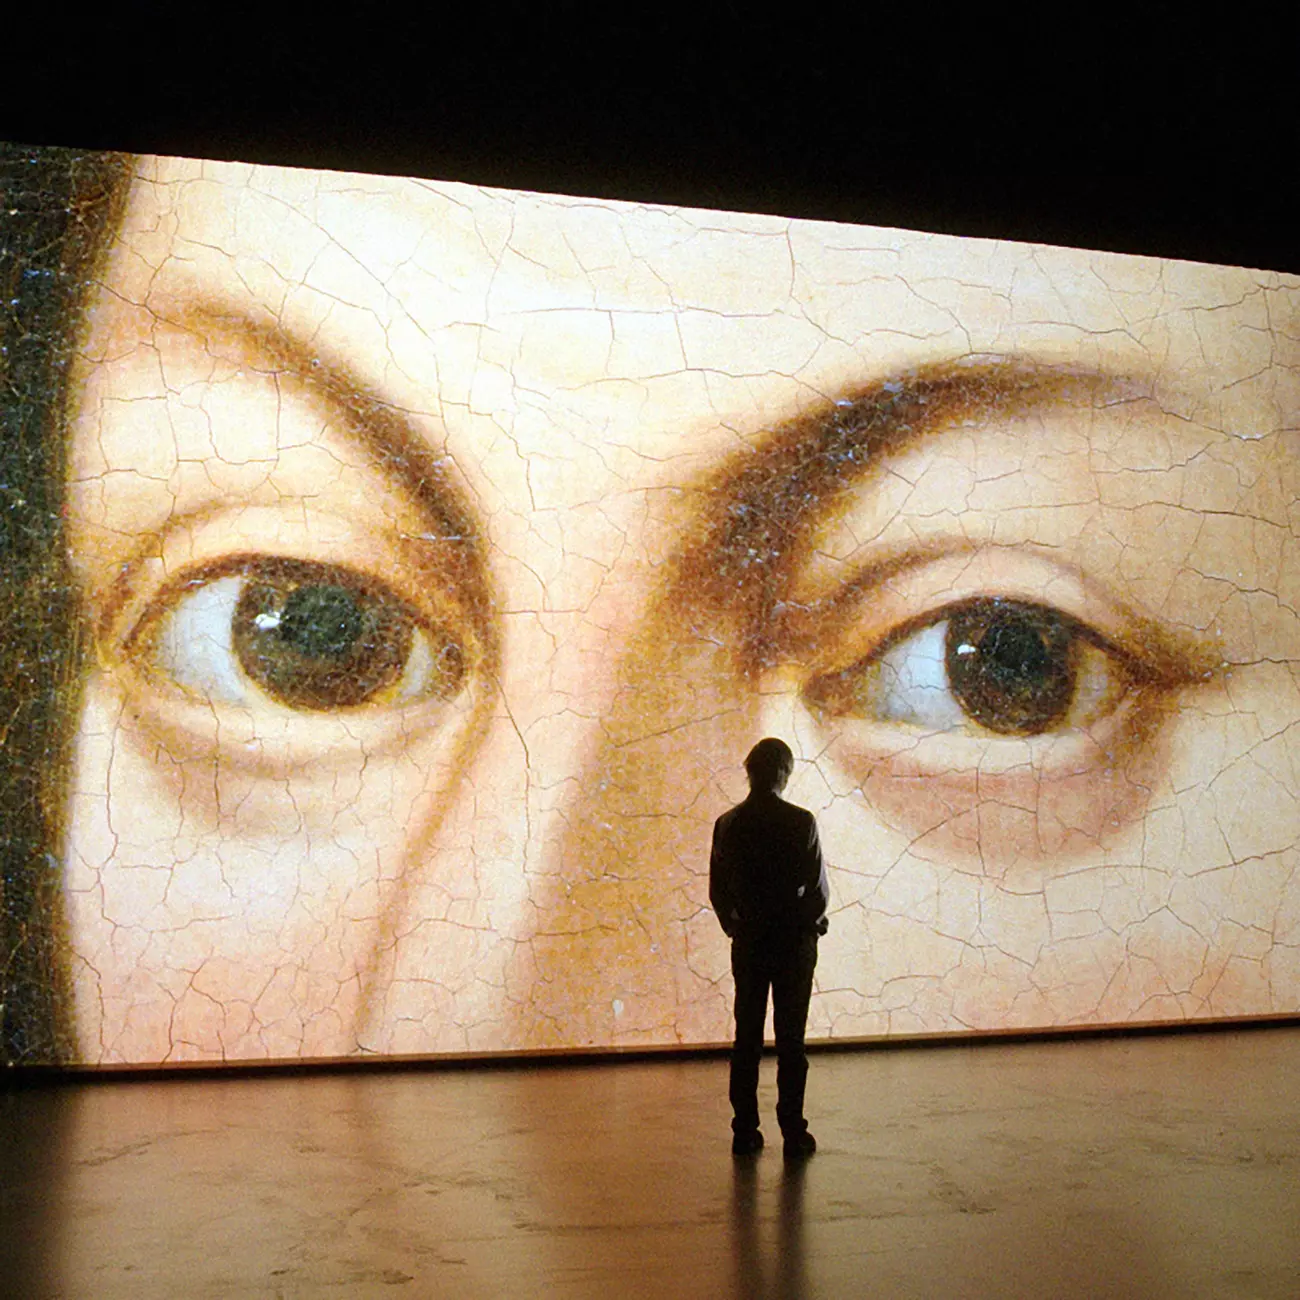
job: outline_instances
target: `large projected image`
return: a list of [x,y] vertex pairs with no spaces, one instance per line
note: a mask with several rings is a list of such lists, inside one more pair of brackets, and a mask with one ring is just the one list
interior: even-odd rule
[[707,903],[712,820],[745,793],[743,757],[760,736],[784,737],[797,757],[787,797],[817,814],[833,898],[808,1027],[813,1039],[1300,1012],[1299,280],[1280,274],[804,221],[485,190],[465,185],[169,159],[118,159],[7,151],[7,185],[5,514],[5,1039],[7,1058],[112,1064],[721,1042],[732,1033],[728,944]]

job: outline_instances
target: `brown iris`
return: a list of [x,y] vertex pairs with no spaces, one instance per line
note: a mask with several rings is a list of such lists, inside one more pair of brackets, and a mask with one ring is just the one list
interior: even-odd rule
[[971,720],[992,732],[1023,735],[1039,734],[1058,726],[1068,714],[1076,692],[1078,626],[1046,607],[1002,599],[978,600],[950,612],[947,622],[945,666],[952,693]]
[[[289,707],[321,711],[362,705],[399,680],[410,658],[417,626],[406,604],[382,586],[340,567],[287,559],[262,560],[246,579],[232,620],[233,645],[243,672],[270,696]],[[460,650],[446,639],[437,649],[437,668],[458,686],[462,668]]]

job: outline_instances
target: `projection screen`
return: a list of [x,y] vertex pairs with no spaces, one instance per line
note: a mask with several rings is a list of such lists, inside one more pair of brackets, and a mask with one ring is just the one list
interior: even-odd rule
[[833,895],[808,1028],[813,1040],[1256,1016],[1300,1011],[1300,566],[1297,562],[1300,279],[1276,273],[725,212],[684,210],[365,175],[12,148],[4,149],[3,770],[4,1052],[9,1063],[162,1063],[715,1043],[731,1035],[728,944],[707,902],[711,823],[745,794],[744,753],[763,735],[785,738],[798,760],[787,797],[817,814]]

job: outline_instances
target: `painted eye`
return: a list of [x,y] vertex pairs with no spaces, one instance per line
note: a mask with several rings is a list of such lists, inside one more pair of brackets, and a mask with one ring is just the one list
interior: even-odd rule
[[255,557],[185,580],[172,589],[163,611],[146,635],[144,650],[149,667],[197,698],[249,706],[261,695],[293,710],[328,711],[378,704],[401,704],[432,696],[449,700],[459,691],[465,676],[465,654],[461,643],[445,629],[431,624],[384,584],[344,567],[285,558]]
[[1009,736],[1026,737],[1087,726],[1114,711],[1135,682],[1136,668],[1083,624],[1049,607],[1003,598],[969,600],[944,612],[947,616],[889,640],[884,648],[844,669],[816,677],[805,689],[806,700],[825,714],[904,723],[932,730],[966,729]]

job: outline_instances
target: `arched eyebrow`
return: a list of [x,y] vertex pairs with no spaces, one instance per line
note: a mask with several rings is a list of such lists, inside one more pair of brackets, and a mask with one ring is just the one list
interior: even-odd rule
[[166,312],[170,323],[198,336],[211,351],[215,346],[252,372],[288,376],[312,405],[344,438],[374,463],[375,471],[411,502],[428,524],[423,540],[440,544],[448,556],[455,557],[456,577],[474,608],[484,612],[489,606],[484,534],[448,452],[431,446],[426,431],[417,428],[396,406],[371,390],[345,363],[317,344],[310,346],[280,325],[260,322],[241,310],[205,301],[190,301]]
[[310,345],[279,325],[259,322],[243,311],[205,302],[185,303],[176,314],[168,313],[168,321],[202,338],[209,349],[216,343],[250,371],[291,376],[321,413],[340,425],[344,437],[376,462],[377,469],[444,530],[438,540],[478,543],[481,535],[463,488],[452,480],[450,455],[431,446],[425,431],[416,428],[398,408],[373,391],[343,362],[320,345]]
[[769,625],[807,531],[823,518],[833,503],[880,472],[887,460],[923,442],[961,428],[975,428],[1055,409],[1099,409],[1151,398],[1153,385],[1136,377],[1096,370],[1056,366],[1021,356],[965,358],[897,373],[846,390],[776,427],[711,475],[702,490],[707,503],[699,515],[695,532],[682,549],[676,579],[680,590],[690,590],[716,609],[728,609],[751,630],[746,658],[757,663],[762,657],[762,629]]

